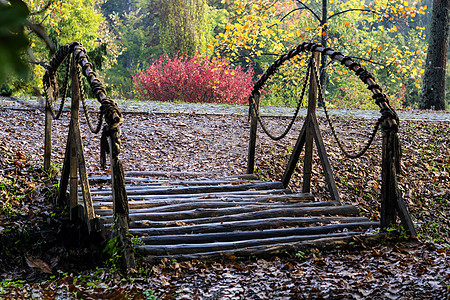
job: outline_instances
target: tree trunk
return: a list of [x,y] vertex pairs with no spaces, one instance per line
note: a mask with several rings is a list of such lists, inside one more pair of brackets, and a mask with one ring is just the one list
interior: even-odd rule
[[[323,0],[322,3],[322,17],[321,24],[323,27],[323,31],[321,39],[321,43],[324,48],[328,48],[328,25],[326,25],[328,22],[328,0]],[[325,95],[327,81],[328,79],[327,68],[326,70],[327,62],[327,58],[326,54],[321,56],[320,79],[320,84],[321,84],[324,95]],[[323,101],[325,101],[325,99],[321,99],[321,97],[319,97],[318,105],[319,107],[323,107]]]
[[445,110],[445,78],[448,46],[449,42],[449,20],[450,0],[434,0],[428,45],[428,51],[426,60],[425,71],[423,78],[423,84],[422,97],[420,105],[421,109]]
[[160,38],[162,47],[165,53],[170,57],[174,57],[178,54],[193,56],[200,51],[206,46],[204,41],[205,39],[204,33],[205,19],[205,0],[160,0],[161,6],[160,19],[161,23],[160,28]]

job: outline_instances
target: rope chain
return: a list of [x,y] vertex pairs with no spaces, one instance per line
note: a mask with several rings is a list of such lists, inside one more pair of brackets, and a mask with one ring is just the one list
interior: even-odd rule
[[311,60],[310,58],[310,62],[308,64],[307,71],[305,76],[303,80],[304,82],[300,98],[301,99],[297,101],[297,106],[294,114],[290,121],[290,122],[282,134],[278,136],[274,136],[274,135],[270,133],[263,121],[260,112],[256,106],[256,104],[253,100],[251,103],[251,107],[257,118],[258,122],[265,133],[268,136],[273,140],[280,140],[284,138],[290,131],[298,115],[300,108],[302,105],[304,101],[304,96],[306,89],[306,88],[308,81],[308,77],[310,70]]
[[[325,55],[330,56],[331,60],[336,60],[349,69],[354,72],[373,94],[372,97],[380,108],[381,117],[377,121],[371,134],[365,146],[358,153],[354,154],[348,152],[343,145],[337,134],[326,107],[323,87],[321,86],[316,66],[314,64],[314,75],[317,81],[319,90],[319,103],[323,103],[325,114],[333,135],[340,149],[347,158],[358,158],[365,154],[373,142],[376,134],[380,127],[385,131],[398,131],[399,118],[397,114],[390,104],[386,95],[382,93],[381,87],[374,82],[373,75],[365,69],[358,63],[354,62],[352,58],[341,53],[312,42],[304,42],[275,61],[267,70],[255,84],[251,95],[249,98],[249,114],[253,110],[264,132],[271,138],[275,140],[283,138],[291,128],[289,127],[280,137],[275,137],[268,132],[263,123],[259,114],[254,100],[260,95],[259,91],[270,77],[277,72],[278,69],[283,63],[304,51],[312,52],[317,51]],[[388,122],[392,120],[395,122]]]
[[317,68],[315,64],[313,64],[313,68],[314,74],[315,79],[318,84],[319,94],[320,99],[319,100],[323,106],[327,121],[330,126],[333,135],[340,149],[344,154],[347,158],[351,158],[353,159],[358,158],[364,155],[372,144],[380,125],[384,118],[379,118],[375,124],[372,132],[366,144],[358,153],[354,154],[349,153],[336,133],[335,128],[327,110],[324,92],[319,77]]
[[76,65],[77,79],[79,84],[80,90],[80,96],[82,104],[85,117],[89,128],[92,133],[96,134],[100,132],[103,121],[103,114],[99,113],[97,126],[95,128],[93,125],[89,111],[86,103],[86,99],[84,86],[83,82],[81,78],[81,73],[79,65],[78,64]]
[[[44,91],[48,108],[51,108],[52,117],[58,117],[61,113],[55,114],[53,110],[53,104],[49,98],[53,95],[54,89],[58,93],[56,77],[57,70],[67,57],[72,55],[77,67],[77,77],[80,84],[80,95],[82,99],[83,107],[90,130],[94,133],[100,132],[101,127],[104,119],[106,124],[103,127],[101,135],[100,150],[100,159],[102,167],[105,167],[106,159],[106,153],[110,153],[110,146],[112,147],[112,158],[115,159],[119,155],[121,143],[120,136],[120,126],[123,122],[123,116],[116,102],[107,96],[102,82],[97,78],[97,74],[93,70],[93,66],[88,60],[85,48],[78,42],[73,42],[61,46],[51,60],[44,75],[43,79]],[[94,95],[100,103],[99,123],[95,129],[92,124],[85,100],[85,94],[80,73],[85,77]],[[64,96],[64,101],[67,90],[69,71],[67,69],[63,92]],[[108,137],[111,138],[111,146],[108,141]],[[64,105],[62,102],[60,111]],[[70,66],[70,59],[68,63]]]
[[[65,68],[66,66],[66,72],[64,76],[64,80],[62,90],[62,94],[60,106],[57,113],[55,114],[53,101],[50,100],[50,96],[51,94],[51,99],[58,98],[59,91],[57,88],[57,73],[53,74],[52,78],[47,82],[50,84],[45,84],[46,82],[44,81],[44,94],[46,102],[49,106],[49,110],[52,118],[56,120],[59,119],[62,114],[64,106],[66,99],[68,87],[68,81],[70,72],[71,64],[71,52],[62,59],[66,61]],[[50,87],[55,87],[55,91],[50,91]],[[57,97],[52,97],[55,93]]]

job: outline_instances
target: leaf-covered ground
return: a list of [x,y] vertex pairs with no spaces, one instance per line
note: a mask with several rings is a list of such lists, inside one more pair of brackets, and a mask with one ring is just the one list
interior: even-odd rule
[[[276,257],[250,258],[213,262],[162,262],[158,265],[144,267],[134,274],[122,274],[106,268],[94,238],[84,239],[83,232],[79,234],[79,224],[70,224],[63,213],[46,200],[44,192],[52,190],[55,182],[47,181],[47,176],[37,170],[42,163],[43,145],[43,113],[36,110],[24,111],[0,110],[0,182],[1,186],[0,239],[0,298],[45,298],[121,299],[125,298],[152,299],[152,294],[162,299],[307,299],[315,298],[341,299],[405,299],[418,298],[441,299],[450,296],[449,242],[450,238],[449,204],[450,192],[450,134],[447,122],[402,121],[400,133],[403,149],[402,173],[400,184],[419,234],[419,240],[406,241],[400,236],[374,241],[361,241],[331,249],[312,249],[304,253],[286,253]],[[244,173],[246,165],[248,125],[246,117],[185,114],[126,114],[123,129],[123,151],[121,155],[126,170],[145,170],[202,172],[210,177]],[[379,219],[380,163],[380,133],[364,158],[348,160],[339,151],[324,120],[320,119],[321,128],[334,171],[342,202],[357,205],[363,214],[375,220]],[[285,140],[274,142],[259,134],[257,156],[257,173],[269,180],[280,179],[301,125],[300,120]],[[358,142],[364,142],[373,125],[373,119],[348,118],[335,118],[338,133],[350,150]],[[89,174],[105,174],[99,167],[99,137],[88,132],[83,122],[83,133]],[[62,162],[68,126],[67,114],[63,119],[54,123],[53,156],[55,162]],[[312,190],[319,200],[328,198],[319,162],[315,159]],[[289,121],[283,118],[266,119],[271,130],[280,130]],[[293,189],[298,189],[301,178],[295,174],[291,184]],[[297,174],[302,171],[300,161]]]

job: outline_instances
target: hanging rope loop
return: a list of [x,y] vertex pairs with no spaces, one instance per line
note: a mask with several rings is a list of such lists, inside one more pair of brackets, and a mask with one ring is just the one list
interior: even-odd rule
[[284,138],[290,131],[297,117],[304,100],[304,97],[308,81],[309,73],[311,66],[312,62],[311,58],[307,67],[307,71],[305,76],[303,80],[303,85],[300,98],[297,102],[296,110],[288,125],[285,129],[280,135],[276,136],[271,133],[267,128],[266,124],[262,121],[262,117],[258,108],[258,104],[253,100],[257,99],[259,104],[260,91],[259,90],[254,93],[249,101],[251,104],[251,108],[263,130],[271,139],[276,140],[280,140]]
[[[120,138],[120,127],[123,122],[122,114],[116,103],[106,95],[106,91],[102,83],[98,78],[97,74],[93,70],[93,65],[89,62],[86,49],[78,42],[73,42],[65,45],[60,48],[50,62],[43,78],[44,92],[46,99],[46,104],[50,111],[54,119],[58,119],[62,113],[64,102],[66,97],[71,63],[71,56],[74,61],[76,75],[80,88],[80,96],[83,107],[84,113],[89,129],[94,133],[98,133],[102,130],[100,146],[100,162],[103,168],[106,163],[106,154],[110,154],[110,148],[108,138],[113,142],[111,146],[113,158],[119,156],[121,143]],[[100,108],[98,114],[98,121],[96,126],[94,126],[86,103],[86,95],[82,79],[83,75],[86,79],[92,92],[100,104]],[[58,97],[59,89],[57,81],[57,73],[58,69],[65,60],[66,62],[66,70],[62,92],[62,98],[60,107],[58,113],[54,113],[53,100]],[[104,119],[106,124],[102,127]]]
[[[265,134],[275,141],[284,138],[291,128],[302,103],[308,80],[308,76],[312,67],[315,80],[318,82],[319,96],[319,103],[323,104],[324,111],[334,137],[342,153],[349,158],[358,158],[365,154],[373,142],[377,132],[381,126],[383,131],[398,131],[399,117],[392,108],[386,95],[382,93],[381,87],[375,83],[373,75],[356,62],[352,58],[330,48],[325,48],[319,44],[306,42],[299,45],[275,61],[267,70],[255,84],[251,95],[249,98],[249,114],[254,113]],[[313,52],[320,52],[324,55],[328,55],[333,60],[337,61],[355,73],[362,82],[366,84],[368,89],[373,93],[372,97],[377,105],[379,106],[381,115],[375,124],[373,129],[367,141],[360,151],[356,153],[351,153],[346,149],[338,136],[325,104],[325,95],[319,79],[319,72],[316,67],[311,61],[309,62],[300,99],[293,117],[291,121],[285,130],[281,135],[277,136],[272,135],[266,127],[259,112],[255,99],[259,99],[260,91],[270,77],[274,75],[282,64],[304,51]],[[401,148],[399,143],[397,149]]]

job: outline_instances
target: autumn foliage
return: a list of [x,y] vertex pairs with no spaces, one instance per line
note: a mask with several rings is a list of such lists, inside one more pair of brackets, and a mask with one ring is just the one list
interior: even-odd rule
[[[425,24],[424,15],[427,9],[423,1],[410,2],[401,0],[377,0],[373,1],[355,0],[340,1],[334,0],[327,1],[327,20],[323,19],[323,1],[316,1],[226,0],[230,14],[225,30],[218,33],[210,43],[211,51],[221,57],[226,57],[236,64],[253,63],[259,74],[265,71],[279,56],[307,40],[319,43],[326,41],[328,47],[351,57],[374,75],[378,83],[383,86],[383,91],[391,98],[396,98],[396,107],[415,107],[420,95],[420,82],[424,66],[426,45]],[[330,62],[327,66],[327,100],[331,106],[338,108],[378,108],[363,84],[353,84],[358,79],[339,64]],[[284,98],[261,98],[262,105],[291,105],[297,103]],[[276,87],[282,86],[287,81],[296,80],[293,75],[301,74],[286,70],[284,76],[271,79]]]
[[160,101],[205,102],[210,103],[245,104],[253,86],[253,71],[251,67],[245,72],[240,66],[233,68],[226,59],[217,59],[210,61],[204,59],[197,55],[191,58],[179,55],[171,59],[166,56],[162,56],[147,68],[136,73],[133,77],[138,98],[142,100]]

